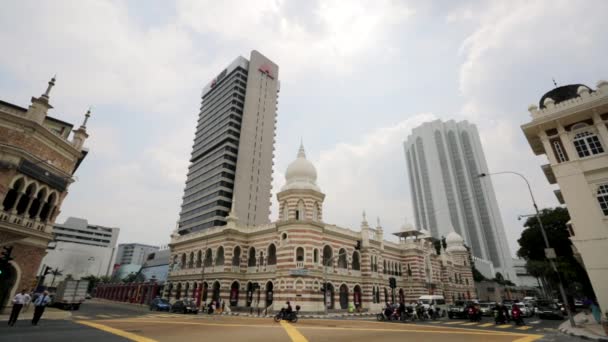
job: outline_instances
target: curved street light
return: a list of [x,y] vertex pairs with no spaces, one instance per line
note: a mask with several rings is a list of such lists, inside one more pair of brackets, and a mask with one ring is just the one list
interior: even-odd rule
[[545,255],[549,262],[552,269],[555,273],[558,279],[558,283],[560,292],[571,326],[575,327],[576,325],[568,304],[567,299],[563,285],[563,281],[554,261],[556,257],[554,249],[551,248],[540,216],[540,213],[533,194],[530,183],[524,175],[520,173],[512,171],[501,171],[503,172],[487,173],[481,173],[477,176],[481,178],[494,175],[507,174],[511,174],[519,176],[520,178],[524,180],[527,186],[532,202],[543,238],[545,245]]

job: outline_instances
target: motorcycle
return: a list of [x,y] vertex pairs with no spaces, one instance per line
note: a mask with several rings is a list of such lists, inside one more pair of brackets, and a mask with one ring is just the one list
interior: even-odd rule
[[518,325],[525,325],[520,311],[512,310],[511,314],[512,318],[513,321]]
[[506,316],[505,316],[503,311],[498,309],[494,309],[493,312],[494,314],[495,324],[506,324],[507,320]]
[[473,322],[477,322],[481,321],[481,316],[477,309],[473,307],[470,307],[468,310],[468,316],[470,321]]
[[285,320],[291,323],[296,323],[298,320],[298,315],[300,308],[299,306],[296,306],[296,310],[289,313],[288,313],[283,309],[277,313],[274,317],[274,321],[276,322],[280,322],[281,320]]

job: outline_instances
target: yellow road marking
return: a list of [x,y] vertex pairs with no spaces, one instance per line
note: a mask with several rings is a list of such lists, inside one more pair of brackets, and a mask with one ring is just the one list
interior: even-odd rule
[[487,323],[479,325],[479,327],[487,327],[495,325],[494,323]]
[[428,323],[435,324],[440,324],[444,322],[441,321],[432,321]]
[[514,325],[508,324],[502,324],[504,325],[500,325],[496,326],[497,328],[504,329],[512,327]]
[[293,342],[308,342],[308,340],[292,325],[286,322],[282,321],[280,323],[286,331],[289,336]]
[[[363,331],[392,332],[405,333],[403,332],[422,333],[451,334],[478,335],[520,336],[527,337],[533,336],[537,338],[528,341],[533,341],[543,336],[513,332],[493,331],[474,329],[443,327],[444,330],[418,329],[401,329],[379,328],[365,328],[343,327],[328,327],[306,326],[300,326],[299,329],[322,330],[340,330]],[[276,325],[243,324],[225,323],[213,323],[193,322],[171,321],[141,320],[113,320],[114,323],[147,323],[162,324],[189,325],[212,326],[241,327],[270,328],[276,328],[280,326]]]
[[527,330],[533,328],[530,326],[524,326],[516,328],[518,330]]
[[145,337],[114,328],[104,325],[87,321],[82,321],[80,320],[75,322],[77,323],[89,326],[94,328],[100,330],[119,336],[129,339],[136,342],[157,342],[156,340]]
[[476,322],[471,322],[462,324],[464,326],[471,326],[479,324]]
[[96,316],[96,317],[103,318],[111,318],[111,316],[103,314],[99,314],[97,315]]
[[86,320],[90,319],[90,317],[81,315],[77,315],[79,316],[72,316],[77,319],[82,319]]
[[524,337],[523,337],[513,341],[514,342],[532,342],[537,340],[543,337],[543,335],[531,335],[531,334]]
[[453,325],[465,323],[464,321],[450,321],[452,322],[447,322],[444,324],[449,325]]

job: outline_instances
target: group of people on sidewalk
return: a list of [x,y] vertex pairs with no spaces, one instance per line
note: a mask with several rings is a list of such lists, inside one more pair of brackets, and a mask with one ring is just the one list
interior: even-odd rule
[[[23,308],[23,312],[27,312],[28,309],[32,301],[32,297],[24,288],[21,292],[16,295],[12,301],[13,305],[8,323],[9,326],[14,326],[17,321],[20,314]],[[50,300],[49,293],[45,291],[41,294],[34,295],[33,306],[34,304],[34,312],[33,317],[31,323],[33,325],[37,325],[44,312],[45,308],[49,304]]]

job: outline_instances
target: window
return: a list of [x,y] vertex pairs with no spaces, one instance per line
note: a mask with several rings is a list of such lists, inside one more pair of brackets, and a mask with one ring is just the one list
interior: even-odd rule
[[347,259],[346,251],[345,249],[341,249],[339,250],[338,263],[338,268],[341,268],[346,269],[348,264]]
[[600,185],[597,191],[597,199],[604,216],[608,216],[608,184],[603,184],[601,185]]
[[588,131],[584,131],[576,134],[574,138],[573,143],[580,158],[583,158],[591,155],[595,155],[604,152],[603,148],[599,139],[595,134]]
[[301,199],[298,203],[296,213],[296,220],[304,220],[305,218],[305,214],[304,203]]
[[318,249],[314,249],[313,256],[313,260],[314,264],[318,264],[319,260],[319,253]]
[[256,251],[254,247],[251,247],[249,251],[248,264],[249,267],[253,267],[256,266]]
[[359,254],[356,250],[353,254],[352,259],[352,269],[355,270],[360,270],[360,265]]
[[276,265],[277,260],[276,251],[276,246],[273,244],[271,244],[268,249],[268,259],[267,264],[270,265]]
[[560,163],[563,162],[567,161],[567,159],[564,152],[560,141],[558,140],[554,140],[553,143],[554,148],[556,156],[556,158]]
[[302,247],[298,247],[296,251],[296,261],[299,262],[304,262],[304,249]]

